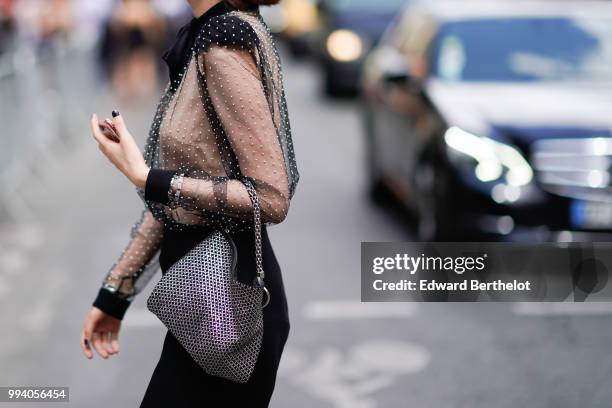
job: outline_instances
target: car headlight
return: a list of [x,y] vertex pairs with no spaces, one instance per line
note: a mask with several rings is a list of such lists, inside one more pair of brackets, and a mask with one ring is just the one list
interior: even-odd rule
[[476,136],[455,126],[448,129],[445,133],[444,138],[446,145],[456,152],[461,153],[475,160],[476,164],[474,171],[477,178],[484,182],[494,181],[504,177],[507,183],[511,186],[520,187],[529,184],[533,178],[533,172],[531,167],[519,151],[515,148],[509,145],[495,141],[489,138]]
[[348,62],[353,61],[361,57],[364,51],[364,45],[359,35],[352,31],[344,29],[340,29],[332,32],[328,37],[326,44],[329,55],[336,60],[343,62]]

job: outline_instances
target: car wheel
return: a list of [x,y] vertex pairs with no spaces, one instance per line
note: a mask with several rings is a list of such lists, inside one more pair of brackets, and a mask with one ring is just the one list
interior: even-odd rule
[[336,83],[332,75],[332,74],[327,71],[326,71],[324,75],[324,94],[329,97],[336,97],[340,95],[341,93],[341,89]]
[[376,145],[374,134],[374,116],[370,109],[365,107],[363,112],[365,136],[366,140],[365,147],[365,153],[367,184],[367,188],[368,196],[373,203],[380,204],[385,203],[388,199],[388,193],[383,183],[380,168],[378,165],[378,161]]
[[291,55],[294,59],[303,59],[309,55],[309,51],[307,43],[304,39],[294,38],[288,38],[286,42],[288,46],[289,51]]
[[449,205],[447,185],[439,169],[433,163],[426,163],[419,166],[417,170],[415,183],[419,192],[419,197],[417,209],[418,213],[417,228],[417,235],[419,240],[423,242],[438,241],[452,241],[455,234],[453,230],[454,220],[454,212],[452,206]]

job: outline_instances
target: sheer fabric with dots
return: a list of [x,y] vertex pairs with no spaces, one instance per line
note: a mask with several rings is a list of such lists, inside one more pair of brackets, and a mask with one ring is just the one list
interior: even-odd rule
[[[182,230],[210,226],[228,233],[253,228],[253,209],[251,200],[242,180],[247,178],[255,186],[261,209],[261,222],[270,225],[282,222],[285,218],[299,178],[291,135],[279,56],[270,32],[259,12],[255,11],[233,11],[211,18],[200,30],[188,62],[185,66],[179,79],[168,84],[158,106],[144,150],[145,159],[150,168],[176,171],[185,175],[178,204],[164,204],[145,199],[144,190],[137,190],[145,205],[141,218],[134,226],[128,246],[106,276],[103,287],[130,301],[145,286],[157,268],[156,255],[166,229]],[[169,196],[176,192],[170,186]]]

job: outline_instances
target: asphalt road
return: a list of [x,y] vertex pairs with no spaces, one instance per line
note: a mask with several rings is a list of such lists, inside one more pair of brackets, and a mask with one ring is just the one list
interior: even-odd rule
[[[283,272],[290,308],[292,328],[271,407],[348,408],[451,407],[455,408],[523,407],[612,407],[612,355],[612,307],[607,304],[579,304],[566,306],[498,304],[359,304],[360,241],[410,240],[410,234],[385,212],[370,205],[364,197],[363,146],[358,112],[351,101],[328,101],[320,98],[316,71],[311,65],[285,60],[285,76],[296,150],[302,177],[287,220],[269,231]],[[79,329],[103,277],[118,255],[142,206],[132,187],[102,158],[86,129],[87,117],[74,118],[82,129],[82,139],[58,149],[29,180],[23,194],[37,215],[33,222],[5,226],[0,232],[0,386],[35,385],[69,386],[72,407],[137,407],[159,356],[165,329],[145,308],[146,290],[129,309],[120,337],[121,353],[110,360],[86,360],[79,349]],[[119,106],[134,133],[144,135],[154,111],[150,102],[134,108]],[[98,112],[111,112],[111,97],[95,100]]]

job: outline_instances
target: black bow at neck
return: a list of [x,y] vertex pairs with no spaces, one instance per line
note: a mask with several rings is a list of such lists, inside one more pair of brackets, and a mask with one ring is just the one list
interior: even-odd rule
[[228,12],[233,10],[224,1],[220,1],[200,16],[192,18],[190,22],[181,27],[171,48],[166,51],[162,57],[168,66],[169,70],[170,78],[173,84],[181,80],[180,75],[185,65],[188,61],[190,57],[192,48],[199,33],[205,23],[214,17]]

